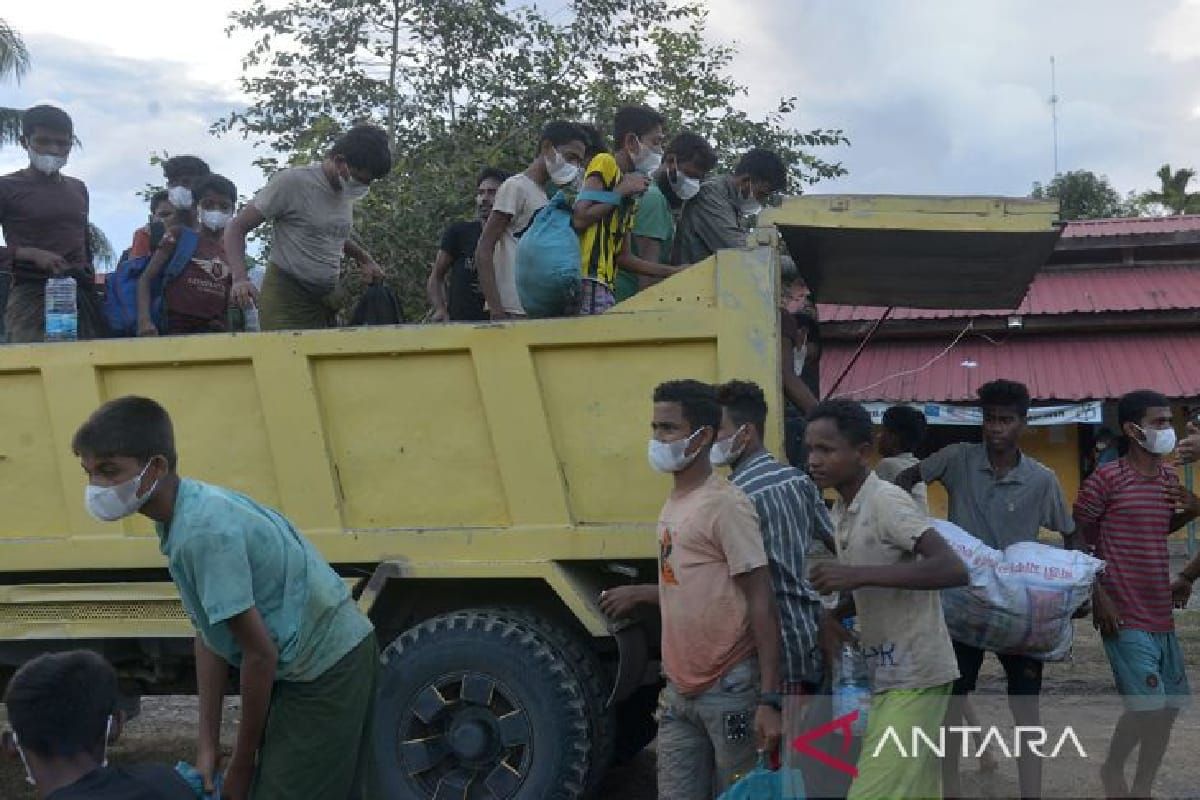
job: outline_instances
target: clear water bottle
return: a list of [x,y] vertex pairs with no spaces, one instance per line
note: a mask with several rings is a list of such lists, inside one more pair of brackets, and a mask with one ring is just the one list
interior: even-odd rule
[[[859,737],[865,736],[871,699],[871,693],[865,656],[860,646],[855,643],[847,642],[843,646],[836,668],[833,685],[833,714],[836,719],[858,710],[859,716],[851,725],[851,733]],[[845,622],[847,628],[853,630],[853,617]]]
[[242,310],[243,320],[243,327],[245,332],[258,332],[261,330],[260,325],[258,308],[251,303],[248,307]]
[[45,282],[45,342],[74,341],[78,338],[78,317],[76,299],[76,283],[73,277],[52,277]]

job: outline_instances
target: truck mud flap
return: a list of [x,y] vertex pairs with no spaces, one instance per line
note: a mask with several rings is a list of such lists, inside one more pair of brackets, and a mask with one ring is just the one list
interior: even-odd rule
[[612,629],[612,634],[617,643],[619,656],[617,673],[612,691],[607,702],[607,707],[611,708],[627,698],[645,682],[645,676],[648,663],[648,648],[645,626],[639,622],[633,622],[624,626]]

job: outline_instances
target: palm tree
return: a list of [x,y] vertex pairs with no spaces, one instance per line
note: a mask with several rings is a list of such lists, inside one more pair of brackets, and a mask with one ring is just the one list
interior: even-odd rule
[[[29,68],[29,54],[19,34],[0,18],[0,81],[11,76],[18,82]],[[0,106],[0,146],[16,142],[20,135],[20,110],[11,108]]]
[[1172,171],[1170,164],[1164,164],[1156,173],[1161,183],[1161,190],[1157,192],[1145,192],[1141,198],[1145,202],[1160,205],[1176,215],[1183,214],[1200,213],[1200,192],[1188,192],[1187,187],[1192,178],[1196,177],[1196,170],[1187,168]]

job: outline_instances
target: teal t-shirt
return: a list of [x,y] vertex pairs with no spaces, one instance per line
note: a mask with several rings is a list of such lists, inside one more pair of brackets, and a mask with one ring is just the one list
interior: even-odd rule
[[[637,236],[659,240],[660,244],[658,263],[669,264],[675,231],[675,222],[667,199],[655,182],[642,197],[632,231],[632,243],[634,255],[638,255]],[[615,296],[618,302],[625,300],[637,293],[639,286],[638,276],[621,270],[618,273],[615,285]]]
[[278,650],[277,680],[305,682],[318,678],[367,637],[373,626],[353,602],[343,581],[305,538],[279,513],[233,491],[189,479],[181,479],[170,528],[156,524],[163,554],[193,625],[209,648],[236,667],[242,655],[227,621],[252,607],[258,610]]

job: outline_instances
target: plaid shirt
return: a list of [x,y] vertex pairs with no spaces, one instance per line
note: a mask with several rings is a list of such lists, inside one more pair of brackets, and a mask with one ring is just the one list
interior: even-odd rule
[[782,676],[785,683],[809,682],[819,683],[823,674],[818,639],[818,620],[821,609],[820,597],[807,580],[806,559],[812,542],[819,537],[832,537],[833,527],[818,489],[808,476],[794,468],[780,463],[766,451],[737,465],[730,480],[751,499],[758,513],[780,614]]

